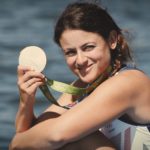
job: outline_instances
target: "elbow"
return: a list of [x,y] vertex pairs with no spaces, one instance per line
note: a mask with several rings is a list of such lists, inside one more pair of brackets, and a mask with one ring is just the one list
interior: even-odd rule
[[9,145],[9,150],[19,150],[20,149],[14,141],[12,140],[10,144]]
[[57,128],[56,132],[51,134],[54,135],[53,138],[54,142],[56,142],[56,144],[60,145],[64,145],[77,141],[79,138],[80,140],[80,135],[78,134],[75,133],[77,132],[72,132],[72,130],[69,130],[65,128]]
[[9,145],[9,150],[21,150],[22,148],[22,146],[21,148],[17,138],[17,133],[13,138],[10,144]]
[[19,150],[19,148],[15,147],[14,146],[10,144],[9,146],[9,150]]
[[72,134],[70,134],[65,130],[61,128],[62,129],[57,128],[57,130],[53,130],[50,132],[48,133],[50,133],[48,138],[50,139],[48,139],[50,146],[51,144],[52,149],[57,149],[61,148],[67,144],[69,144],[69,143],[74,141],[73,137],[72,139]]
[[51,134],[51,138],[48,139],[49,146],[53,149],[56,150],[54,149],[58,149],[62,147],[66,144],[67,144],[67,141],[66,141],[61,133],[54,133],[56,134]]

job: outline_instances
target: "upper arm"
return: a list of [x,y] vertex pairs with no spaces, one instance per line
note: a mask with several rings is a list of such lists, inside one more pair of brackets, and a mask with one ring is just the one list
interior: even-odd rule
[[79,139],[84,136],[99,129],[100,127],[104,125],[108,122],[116,118],[117,118],[127,111],[132,108],[134,104],[134,100],[132,101],[133,97],[136,95],[138,87],[135,88],[136,84],[136,79],[126,77],[126,75],[122,74],[118,75],[109,79],[103,83],[98,87],[87,97],[81,102],[70,110],[60,117],[58,119],[59,124],[61,122],[61,129],[58,123],[56,123],[56,127],[58,132],[60,132],[65,140],[70,141]]

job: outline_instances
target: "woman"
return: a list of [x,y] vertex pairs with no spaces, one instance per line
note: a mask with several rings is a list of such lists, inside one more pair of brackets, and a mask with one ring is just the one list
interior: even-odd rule
[[[142,125],[147,129],[146,134],[150,137],[147,126],[150,122],[150,80],[144,73],[132,66],[127,65],[132,62],[132,59],[129,47],[123,35],[121,30],[107,12],[97,4],[89,3],[83,2],[85,3],[74,3],[69,5],[61,15],[56,25],[54,38],[57,44],[62,48],[67,64],[74,74],[78,76],[78,80],[71,83],[75,86],[80,87],[91,87],[100,76],[103,75],[102,81],[92,89],[92,91],[81,97],[74,96],[67,94],[63,94],[58,101],[62,105],[66,105],[69,107],[71,103],[76,104],[69,109],[69,110],[53,105],[48,108],[40,117],[36,118],[33,111],[36,89],[40,86],[44,84],[44,75],[28,68],[21,66],[18,67],[18,83],[20,94],[20,104],[16,120],[16,134],[13,139],[9,149],[45,149],[80,149],[87,150],[100,149],[111,150],[116,148],[112,144],[102,133],[98,131],[100,127],[103,133],[105,133],[104,125],[118,118],[131,124]],[[130,145],[127,149],[133,149],[136,142],[132,147]],[[118,142],[115,146],[119,149],[121,149]],[[143,146],[143,142],[140,146]]]

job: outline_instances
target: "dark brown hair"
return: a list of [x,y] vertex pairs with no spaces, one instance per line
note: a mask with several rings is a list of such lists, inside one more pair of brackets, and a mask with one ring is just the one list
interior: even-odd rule
[[112,65],[116,67],[117,63],[122,64],[130,60],[131,62],[132,58],[130,52],[130,50],[125,38],[121,30],[112,18],[107,12],[106,10],[102,8],[99,4],[95,3],[83,2],[76,2],[72,4],[69,4],[59,18],[57,22],[55,27],[54,38],[55,42],[59,45],[60,45],[60,39],[63,32],[68,29],[75,29],[84,30],[84,31],[96,33],[100,35],[106,40],[108,40],[111,31],[115,30],[118,36],[118,41],[117,46],[115,50],[111,52],[112,61]]

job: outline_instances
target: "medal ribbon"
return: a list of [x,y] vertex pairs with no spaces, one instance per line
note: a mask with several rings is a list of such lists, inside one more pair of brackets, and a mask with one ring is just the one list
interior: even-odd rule
[[47,98],[47,100],[51,102],[51,103],[63,108],[68,109],[70,108],[66,106],[61,106],[53,96],[49,89],[49,87],[56,91],[64,93],[72,94],[73,95],[77,95],[81,96],[85,94],[89,94],[91,92],[100,84],[110,75],[111,70],[112,70],[110,66],[109,66],[104,73],[99,76],[98,79],[95,80],[91,85],[86,88],[79,88],[72,85],[67,84],[65,83],[50,79],[46,77],[45,82],[45,84],[41,86],[40,85],[40,89],[45,97]]

